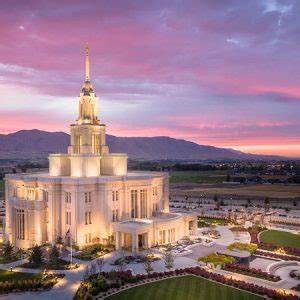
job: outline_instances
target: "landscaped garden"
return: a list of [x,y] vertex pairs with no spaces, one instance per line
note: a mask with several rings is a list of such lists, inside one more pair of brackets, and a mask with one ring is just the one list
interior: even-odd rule
[[46,246],[39,246],[37,245],[31,249],[29,257],[29,262],[24,264],[20,267],[27,268],[53,270],[66,270],[76,268],[79,266],[76,264],[71,266],[70,262],[67,261],[61,258],[60,255],[59,249],[55,246],[50,247]]
[[299,250],[300,252],[300,235],[288,232],[273,230],[269,230],[262,232],[260,235],[260,242],[268,244],[272,244],[278,247],[286,247],[295,248]]
[[118,294],[111,296],[106,299],[113,300],[123,300],[154,299],[158,300],[163,299],[163,300],[186,299],[195,300],[202,299],[235,300],[242,299],[246,300],[263,299],[262,297],[255,295],[213,282],[202,278],[191,276],[183,276],[164,280],[157,282],[147,284],[126,290]]
[[[248,283],[242,280],[237,280],[230,277],[208,271],[200,267],[191,267],[193,268],[177,269],[173,271],[159,272],[147,272],[147,274],[137,275],[132,275],[131,271],[125,271],[118,272],[114,271],[108,272],[97,272],[96,268],[89,269],[74,298],[75,300],[86,299],[92,299],[93,295],[101,298],[112,299],[161,299],[165,300],[170,299],[206,299],[240,299],[263,299],[259,295],[272,299],[283,300],[299,300],[297,296],[270,289],[254,284]],[[121,294],[114,294],[119,292]]]

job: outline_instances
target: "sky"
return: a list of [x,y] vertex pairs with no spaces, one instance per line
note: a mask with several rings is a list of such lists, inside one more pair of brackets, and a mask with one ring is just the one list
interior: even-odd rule
[[0,133],[6,134],[24,129],[38,129],[50,131],[68,131],[68,127],[77,117],[78,96],[84,79],[84,48],[87,42],[90,48],[91,79],[99,100],[99,119],[107,125],[107,133],[119,136],[167,136],[193,141],[200,144],[234,148],[246,152],[300,157],[300,0],[246,0],[144,1],[111,0],[107,1],[71,1],[11,0],[1,2],[0,19]]

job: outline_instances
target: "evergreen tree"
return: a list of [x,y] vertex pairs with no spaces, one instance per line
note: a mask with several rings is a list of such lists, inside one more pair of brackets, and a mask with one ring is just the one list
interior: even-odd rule
[[3,255],[4,259],[8,260],[11,259],[12,259],[13,255],[13,251],[14,247],[13,246],[10,242],[11,241],[7,241],[7,242],[3,244]]
[[56,245],[54,245],[51,250],[50,256],[49,257],[49,261],[51,265],[57,265],[59,261],[59,258],[60,254]]
[[33,247],[29,260],[30,262],[31,263],[35,265],[40,265],[42,262],[42,251],[40,246],[37,245]]

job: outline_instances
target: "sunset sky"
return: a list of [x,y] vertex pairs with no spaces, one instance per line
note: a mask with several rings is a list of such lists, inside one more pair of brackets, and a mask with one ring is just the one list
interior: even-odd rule
[[258,0],[244,1],[211,0],[179,1],[124,1],[69,1],[12,0],[1,1],[0,18],[0,132],[5,134],[23,129],[38,129],[52,131],[68,131],[68,125],[77,118],[77,100],[84,77],[84,48],[87,41],[90,46],[91,76],[95,91],[100,98],[99,117],[108,127],[108,133],[119,136],[153,136],[164,135],[222,147],[231,147],[247,152],[273,154],[300,157],[300,1]]

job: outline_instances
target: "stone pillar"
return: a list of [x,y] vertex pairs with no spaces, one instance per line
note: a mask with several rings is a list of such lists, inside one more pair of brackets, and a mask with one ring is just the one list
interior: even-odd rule
[[139,251],[138,246],[138,235],[136,233],[132,233],[132,252],[137,253]]
[[120,245],[122,249],[125,245],[125,241],[123,240],[125,240],[125,236],[123,235],[126,235],[122,232],[119,234],[121,235],[120,238]]
[[116,250],[119,250],[121,248],[120,243],[120,232],[117,231],[115,234],[116,234],[115,238],[116,242],[116,246],[115,244],[116,247]]
[[194,220],[193,225],[193,234],[196,235],[197,233],[198,225],[198,221],[196,220],[198,219]]

